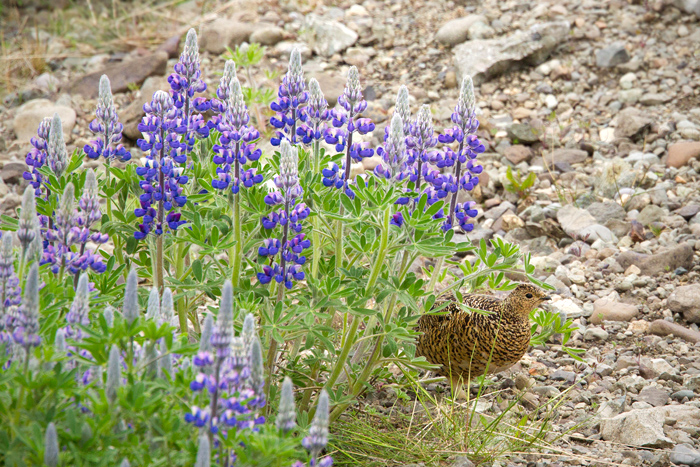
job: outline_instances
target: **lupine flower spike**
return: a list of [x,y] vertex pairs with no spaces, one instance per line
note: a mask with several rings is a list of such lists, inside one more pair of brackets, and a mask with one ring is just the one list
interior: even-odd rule
[[123,125],[119,122],[117,112],[113,100],[109,78],[103,74],[99,83],[99,89],[97,106],[95,115],[97,116],[90,124],[90,130],[98,137],[84,146],[84,150],[87,156],[92,159],[97,159],[102,156],[108,166],[115,159],[125,162],[131,159],[131,155],[120,142],[122,138]]
[[475,134],[479,124],[475,114],[475,100],[472,79],[468,75],[463,79],[459,99],[451,118],[455,126],[447,130],[438,138],[441,143],[448,144],[456,141],[460,144],[457,153],[448,147],[434,161],[438,167],[455,166],[455,178],[445,177],[441,188],[452,193],[448,216],[443,228],[447,230],[453,227],[453,221],[456,216],[463,231],[470,232],[474,226],[468,221],[477,214],[473,201],[459,204],[456,202],[459,188],[470,191],[479,183],[478,175],[484,170],[481,166],[474,163],[478,154],[484,152],[485,148]]
[[39,125],[37,132],[37,137],[31,137],[32,148],[24,160],[32,170],[23,172],[23,178],[29,182],[35,192],[36,196],[42,196],[42,186],[45,181],[39,169],[47,163],[49,135],[53,119],[50,117],[45,117]]
[[304,114],[303,123],[297,128],[296,133],[301,139],[304,144],[310,144],[319,141],[324,138],[324,134],[328,127],[327,123],[331,120],[331,115],[328,109],[328,104],[322,92],[318,81],[313,77],[309,82],[309,96],[308,105],[303,109]]
[[168,77],[171,88],[174,105],[178,110],[178,133],[185,134],[185,142],[178,147],[184,155],[190,153],[193,149],[196,138],[204,138],[208,137],[210,129],[205,122],[202,113],[210,109],[211,103],[203,97],[194,97],[196,93],[206,92],[207,86],[201,76],[199,49],[195,29],[190,29],[187,34],[183,51],[178,62],[174,67],[175,72]]
[[[267,284],[274,278],[276,282],[283,283],[287,289],[291,289],[294,280],[303,280],[305,276],[300,266],[306,262],[306,257],[301,255],[303,250],[310,247],[310,242],[301,231],[302,229],[301,221],[308,217],[310,210],[301,200],[303,191],[299,183],[297,147],[293,148],[287,140],[283,140],[281,144],[280,173],[274,180],[279,191],[272,192],[265,197],[265,203],[271,206],[282,204],[282,209],[262,218],[262,226],[268,230],[274,229],[278,224],[283,227],[282,238],[268,238],[258,250],[260,256],[269,257],[270,264],[263,266],[263,271],[257,274],[258,280],[263,284]],[[279,254],[279,263],[275,260]],[[298,234],[290,239],[294,233]]]
[[226,61],[223,74],[216,92],[217,98],[211,101],[211,110],[217,115],[211,119],[206,124],[211,128],[215,128],[221,120],[222,116],[227,110],[230,93],[230,88],[232,80],[237,77],[236,68],[236,63],[232,60]]
[[17,233],[17,237],[20,243],[22,250],[22,258],[26,257],[29,247],[39,233],[39,221],[37,217],[35,195],[33,188],[28,186],[25,190],[22,200],[22,209],[20,213]]
[[68,155],[63,133],[62,123],[59,114],[55,113],[51,122],[47,150],[47,163],[56,176],[60,178],[68,166]]
[[136,270],[132,269],[128,274],[126,284],[124,295],[123,311],[122,312],[124,318],[130,326],[139,316],[138,299],[138,293],[137,289],[138,285],[138,276]]
[[278,130],[270,141],[273,146],[279,146],[283,139],[289,140],[292,144],[296,144],[297,130],[298,122],[307,120],[307,115],[301,111],[301,106],[307,102],[309,98],[304,77],[300,51],[295,48],[291,53],[288,71],[283,79],[278,91],[278,100],[273,102],[270,106],[272,110],[276,112],[276,116],[270,119],[270,124]]
[[[421,185],[421,177],[425,176],[428,172],[428,164],[431,160],[431,150],[437,145],[438,140],[434,133],[432,120],[432,116],[429,105],[423,105],[419,111],[415,123],[410,126],[410,134],[407,140],[407,146],[409,147],[411,155],[408,162],[411,167],[410,181],[414,182],[416,191],[420,193]],[[434,176],[440,176],[439,172]]]
[[263,175],[255,173],[255,169],[244,170],[244,166],[251,161],[257,161],[263,153],[260,149],[256,149],[254,141],[260,137],[260,133],[255,129],[248,126],[250,118],[239,81],[234,75],[229,83],[227,88],[221,91],[222,96],[227,94],[226,106],[223,113],[220,117],[217,128],[220,133],[219,143],[212,147],[215,154],[213,159],[214,163],[220,166],[216,170],[218,179],[212,181],[212,187],[222,190],[230,188],[232,194],[237,194],[242,184],[246,189],[263,182]]
[[28,349],[31,347],[38,347],[41,343],[41,338],[39,334],[39,275],[38,264],[34,263],[30,269],[26,281],[22,303],[18,308],[16,317],[11,324],[12,333],[12,337],[15,343],[25,348],[28,356]]
[[88,327],[90,323],[89,314],[89,283],[87,274],[83,273],[79,278],[74,299],[69,311],[66,316],[67,325],[65,329],[65,336],[79,341],[82,337],[82,333],[80,326]]
[[188,177],[183,174],[183,169],[174,165],[186,162],[186,154],[180,152],[178,112],[170,95],[163,91],[156,91],[151,102],[144,105],[145,116],[138,127],[144,137],[136,142],[146,156],[142,158],[143,167],[136,168],[136,173],[144,179],[139,184],[144,193],[139,196],[140,207],[134,211],[136,216],[143,219],[134,235],[135,239],[144,239],[151,231],[159,236],[165,232],[166,225],[172,232],[185,223],[175,208],[184,206],[186,199],[182,186],[188,182]]
[[366,142],[358,143],[353,143],[353,137],[356,132],[362,135],[370,133],[376,128],[369,118],[358,118],[367,107],[367,103],[363,98],[359,77],[359,73],[356,67],[352,66],[349,70],[347,83],[344,92],[338,99],[340,106],[331,111],[333,128],[326,130],[325,139],[326,143],[335,145],[336,151],[341,152],[346,149],[346,155],[343,167],[339,168],[336,164],[332,163],[322,172],[325,186],[334,186],[338,188],[344,188],[345,192],[349,197],[354,198],[354,192],[349,188],[350,168],[352,161],[361,162],[363,158],[371,157],[375,152]]
[[325,449],[328,442],[329,431],[328,427],[329,421],[329,404],[328,395],[325,389],[321,391],[315,415],[310,428],[308,436],[303,439],[302,444],[310,453],[311,459],[309,467],[330,467],[333,463],[332,459],[329,455],[319,460],[320,453]]
[[118,389],[121,383],[121,367],[119,350],[116,345],[112,345],[109,355],[107,370],[107,377],[105,389],[107,398],[110,403],[112,403],[116,400]]
[[9,324],[6,320],[13,315],[17,307],[21,302],[21,291],[19,279],[14,270],[13,237],[11,232],[5,232],[0,241],[0,343],[6,340],[7,336],[3,337],[3,328]]
[[293,430],[296,425],[296,413],[294,400],[293,387],[292,381],[289,377],[285,377],[282,386],[279,407],[279,411],[276,423],[277,428],[285,434]]
[[211,463],[211,456],[209,439],[207,435],[203,435],[199,437],[199,443],[196,458],[195,467],[210,467]]

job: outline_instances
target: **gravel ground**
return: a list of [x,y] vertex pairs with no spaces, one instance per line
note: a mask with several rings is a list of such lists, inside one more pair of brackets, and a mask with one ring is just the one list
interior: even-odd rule
[[[606,465],[601,460],[623,465],[700,465],[700,164],[700,88],[693,76],[700,67],[699,1],[593,1],[365,1],[361,3],[338,1],[335,6],[295,1],[258,3],[241,0],[198,23],[206,81],[215,90],[223,66],[222,47],[252,40],[268,45],[268,54],[256,73],[262,86],[275,85],[262,79],[261,69],[284,73],[291,46],[301,47],[308,76],[317,77],[330,102],[341,93],[349,65],[358,66],[369,104],[367,113],[379,126],[372,137],[378,143],[400,84],[409,86],[413,113],[423,104],[430,104],[438,129],[447,126],[463,74],[474,75],[481,125],[479,134],[488,147],[481,160],[485,170],[481,186],[473,193],[481,214],[472,239],[501,236],[532,253],[538,276],[557,288],[551,308],[574,319],[578,329],[569,345],[586,349],[586,377],[581,380],[582,368],[557,346],[531,349],[515,372],[498,376],[500,385],[529,388],[527,399],[537,405],[576,384],[558,413],[556,432],[575,431],[558,443],[573,456],[554,459],[509,459],[501,465]],[[59,55],[72,42],[89,42],[85,34],[65,26],[69,33],[60,35],[41,30],[37,35],[57,57],[49,61],[50,70],[5,96],[0,112],[0,210],[12,214],[20,202],[20,184],[28,142],[42,117],[59,111],[73,146],[84,145],[95,102],[96,79],[106,66],[111,76],[122,76],[122,91],[114,95],[129,136],[139,118],[140,105],[162,85],[177,56],[176,38],[159,47],[99,53],[85,46],[81,57]],[[537,175],[533,188],[520,195],[507,190],[506,168]],[[167,14],[177,17],[196,18],[200,7],[188,1]],[[370,171],[377,162],[368,159],[356,172]],[[29,6],[25,15],[47,16]],[[8,23],[9,37],[18,30]]]

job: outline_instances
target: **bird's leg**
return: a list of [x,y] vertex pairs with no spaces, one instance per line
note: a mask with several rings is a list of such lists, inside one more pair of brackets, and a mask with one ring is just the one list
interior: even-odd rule
[[464,388],[464,381],[462,377],[457,375],[451,375],[451,382],[453,398],[456,401],[460,400],[463,401],[469,400],[467,394]]

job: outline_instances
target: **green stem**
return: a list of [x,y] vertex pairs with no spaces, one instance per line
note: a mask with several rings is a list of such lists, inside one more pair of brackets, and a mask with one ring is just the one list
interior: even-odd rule
[[229,258],[232,264],[232,274],[231,278],[233,287],[235,288],[239,287],[242,258],[241,254],[242,246],[242,235],[240,209],[240,203],[239,194],[234,194],[232,198],[234,223],[234,244],[230,249],[229,254]]
[[156,253],[154,273],[155,282],[155,286],[158,290],[162,296],[164,284],[164,263],[163,259],[164,253],[163,248],[163,236],[159,235],[156,239]]
[[[335,275],[337,278],[339,269],[342,265],[343,253],[343,220],[338,220],[336,225],[335,246]],[[342,205],[340,207],[339,214],[343,216],[344,210]]]
[[[14,425],[17,426],[19,425],[21,409],[23,404],[24,395],[25,389],[25,385],[21,385],[18,397],[17,404],[17,408],[15,414],[14,421]],[[27,378],[30,355],[30,350],[29,346],[25,346],[25,352],[26,356],[24,364],[24,375],[25,379]],[[14,436],[14,430],[13,432],[13,438]]]
[[[320,261],[321,249],[320,230],[319,220],[317,216],[311,218],[312,222],[312,270],[311,275],[314,281],[315,282],[318,277],[318,272]],[[320,163],[320,141],[314,141],[313,145],[312,168],[314,177],[319,173]],[[318,210],[318,207],[313,207],[317,210]]]
[[[266,396],[268,399],[271,385],[273,372],[277,354],[277,349],[278,345],[271,332],[270,335],[270,346],[268,350],[267,361],[267,378],[265,386]],[[285,288],[284,281],[278,284],[277,303],[281,303],[284,298]],[[268,412],[270,407],[268,406]]]
[[[384,266],[384,262],[387,253],[388,239],[390,226],[391,208],[386,208],[383,214],[382,226],[380,244],[378,252],[372,268],[365,292],[367,296],[371,296],[373,289]],[[338,359],[332,373],[326,383],[326,387],[330,392],[341,374],[346,362],[351,349],[357,338],[357,331],[362,320],[359,316],[354,316],[350,327],[345,336],[345,341]]]
[[435,266],[429,283],[427,289],[428,293],[433,293],[435,289],[436,282],[441,273],[442,268],[444,263],[444,257],[440,257],[437,262]]
[[[185,260],[184,262],[185,251],[185,246],[184,242],[179,242],[175,259],[176,277],[178,281],[182,281],[184,278]],[[188,327],[187,324],[187,308],[186,299],[184,296],[177,301],[177,310],[179,322],[181,330],[181,334],[187,334]],[[180,231],[176,231],[176,235]]]

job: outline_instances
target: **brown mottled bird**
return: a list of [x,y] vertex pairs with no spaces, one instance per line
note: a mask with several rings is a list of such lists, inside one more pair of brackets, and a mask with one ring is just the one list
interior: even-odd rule
[[455,296],[450,293],[438,298],[432,309],[440,308],[447,302],[447,306],[441,310],[449,314],[436,315],[424,314],[418,321],[417,330],[422,333],[418,340],[416,350],[417,356],[424,356],[431,363],[442,366],[435,372],[439,376],[446,376],[452,380],[455,397],[465,397],[460,384],[486,373],[497,373],[505,370],[519,361],[528,349],[531,335],[529,313],[543,302],[550,299],[543,290],[528,284],[519,284],[504,300],[493,296],[474,294],[464,295],[463,303],[471,308],[493,312],[487,315],[465,312],[458,306]]

